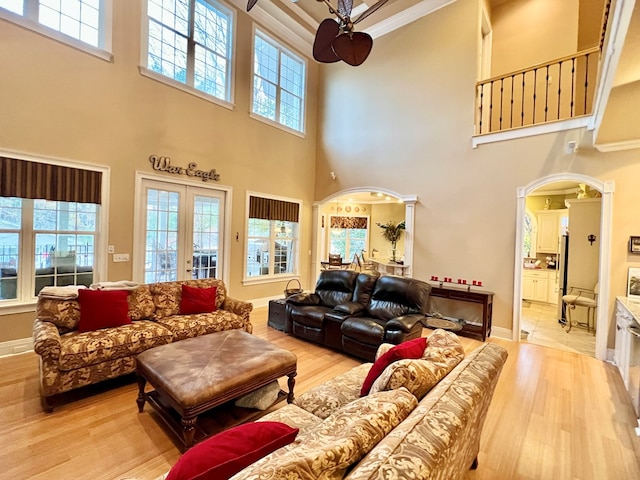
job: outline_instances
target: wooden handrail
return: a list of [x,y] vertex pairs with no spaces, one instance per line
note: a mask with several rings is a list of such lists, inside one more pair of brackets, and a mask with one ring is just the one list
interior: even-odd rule
[[492,82],[504,79],[538,69],[564,62],[579,57],[588,55],[600,51],[600,47],[593,47],[573,54],[558,58],[551,61],[541,63],[530,66],[526,68],[493,77],[476,82],[476,87]]

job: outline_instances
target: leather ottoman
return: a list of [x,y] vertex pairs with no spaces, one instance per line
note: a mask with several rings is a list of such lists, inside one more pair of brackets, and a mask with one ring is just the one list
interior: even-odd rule
[[[162,418],[181,440],[185,450],[193,445],[196,423],[199,415],[218,406],[265,386],[283,376],[288,376],[288,387],[287,402],[293,402],[297,360],[294,354],[241,330],[229,330],[187,339],[153,348],[137,356],[137,369],[139,392],[137,400],[139,412],[143,411],[144,405],[147,401],[156,409]],[[149,392],[144,391],[147,381],[156,390]]]

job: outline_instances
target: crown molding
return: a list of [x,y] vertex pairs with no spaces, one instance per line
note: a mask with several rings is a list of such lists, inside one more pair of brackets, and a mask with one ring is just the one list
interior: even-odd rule
[[594,145],[597,150],[601,152],[610,152],[626,150],[636,149],[640,148],[640,139],[632,139],[634,140],[629,140],[617,142],[612,142]]
[[374,38],[380,37],[404,26],[416,20],[432,13],[442,8],[455,2],[457,0],[425,0],[365,29],[365,32],[369,34]]

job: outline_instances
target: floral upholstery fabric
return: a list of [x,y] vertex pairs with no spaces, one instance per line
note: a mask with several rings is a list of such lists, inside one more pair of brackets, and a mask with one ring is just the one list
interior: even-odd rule
[[330,480],[343,478],[347,469],[359,460],[390,432],[396,426],[402,422],[417,405],[417,399],[405,389],[392,392],[381,392],[358,399],[346,405],[304,434],[300,434],[294,443],[267,456],[232,477],[232,480],[246,480],[289,479],[311,480],[322,479]]
[[390,364],[376,380],[370,389],[370,393],[385,390],[393,390],[404,386],[420,400],[464,358],[464,349],[459,338],[454,333],[437,328],[430,337],[427,346],[421,359],[403,359]]
[[141,285],[129,292],[128,299],[129,309],[128,314],[131,319],[132,320],[150,319],[155,311],[155,305],[148,285]]
[[362,385],[372,365],[371,363],[365,363],[350,370],[306,392],[295,399],[294,404],[320,418],[325,419],[341,407],[359,398]]
[[182,284],[198,288],[216,287],[216,306],[219,310],[226,299],[226,289],[222,281],[214,278],[208,278],[206,279],[155,283],[150,285],[150,289],[155,306],[155,311],[152,318],[158,320],[168,316],[175,315],[179,313],[182,294]]
[[484,344],[466,358],[425,397],[407,419],[385,437],[345,478],[351,480],[386,480],[390,478],[410,478],[414,480],[459,480],[464,478],[479,450],[480,435],[494,390],[507,355],[505,348],[494,344]]
[[287,404],[282,407],[258,419],[257,421],[272,421],[284,423],[293,428],[297,428],[300,430],[299,435],[308,431],[322,422],[322,419],[293,404]]
[[36,315],[38,319],[47,321],[52,323],[60,329],[62,333],[77,329],[80,319],[80,308],[77,300],[64,300],[42,297],[38,299],[36,310]]
[[59,360],[59,369],[67,371],[111,360],[135,355],[153,347],[170,343],[174,339],[171,331],[162,325],[148,319],[121,326],[80,333],[76,331],[61,335],[61,350]]
[[[216,304],[220,310],[209,314],[166,317],[165,312],[179,309],[182,282],[142,285],[131,291],[128,297],[130,317],[135,321],[129,325],[81,333],[77,331],[80,315],[78,300],[63,300],[40,297],[36,306],[37,316],[33,328],[34,351],[41,357],[40,370],[41,394],[46,397],[136,371],[136,354],[150,348],[186,338],[229,329],[242,329],[251,334],[250,314],[253,307],[251,303],[226,297],[226,289],[223,282],[217,279],[187,280],[186,285],[198,287],[217,286]],[[152,321],[160,309],[163,323]],[[172,290],[176,296],[170,298]]]
[[222,310],[218,310],[213,313],[208,313],[184,315],[175,315],[161,318],[157,322],[164,326],[173,333],[175,341],[221,331],[233,329],[244,329],[245,321],[240,315]]

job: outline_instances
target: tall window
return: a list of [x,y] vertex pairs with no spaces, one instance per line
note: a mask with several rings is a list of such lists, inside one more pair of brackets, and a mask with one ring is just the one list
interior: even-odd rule
[[252,107],[253,113],[297,131],[304,132],[304,113],[306,64],[304,60],[291,52],[261,31],[256,29],[254,44],[254,69]]
[[147,68],[162,75],[212,96],[229,102],[231,98],[231,65],[233,14],[231,10],[215,0],[147,0],[148,28]]
[[37,199],[25,199],[13,197],[0,197],[0,300],[26,300],[38,294],[44,286],[57,286],[83,284],[88,286],[92,283],[95,264],[95,243],[98,211],[99,207],[94,204],[52,201]]
[[0,0],[0,14],[3,9],[23,17],[27,21],[36,23],[97,48],[105,48],[105,40],[106,4],[105,0]]
[[298,220],[300,203],[253,196],[249,196],[249,202],[246,277],[250,278],[276,276],[285,274],[296,274],[298,267],[298,259],[297,254],[299,229]]
[[44,286],[89,285],[93,282],[97,264],[97,244],[102,186],[102,176],[100,172],[4,157],[0,156],[0,230],[0,304],[31,301]]
[[355,254],[360,255],[363,250],[367,250],[368,236],[368,217],[348,217],[332,216],[330,220],[329,253],[336,254],[340,254],[343,259],[353,259]]

